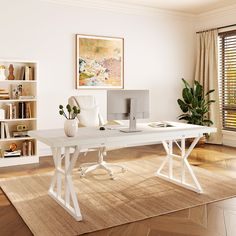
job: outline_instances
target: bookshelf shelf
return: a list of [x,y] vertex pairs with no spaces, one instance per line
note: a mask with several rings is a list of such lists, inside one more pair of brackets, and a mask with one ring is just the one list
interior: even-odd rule
[[5,100],[1,99],[0,98],[0,103],[4,103],[15,102],[31,102],[29,101],[34,102],[36,102],[38,100],[34,98],[35,99],[3,99]]
[[0,81],[0,83],[11,83],[9,84],[14,83],[12,84],[17,83],[15,84],[22,83],[38,83],[34,80],[4,80]]
[[31,137],[22,137],[16,138],[13,137],[9,138],[2,138],[1,137],[0,142],[13,141],[28,140],[35,140]]
[[35,121],[38,119],[36,118],[20,118],[16,119],[0,119],[0,122],[10,122],[25,121]]
[[[39,158],[37,154],[37,140],[27,136],[23,137],[18,137],[27,134],[27,131],[37,129],[37,62],[29,61],[0,60],[0,66],[5,67],[5,79],[4,76],[0,78],[0,154],[0,167],[4,167],[18,165],[30,164],[39,162]],[[3,151],[10,150],[14,151],[13,147],[17,148],[15,150],[20,150],[21,156],[19,157],[5,157],[8,155]],[[12,75],[12,64],[14,69]],[[31,154],[28,156],[23,156],[26,154]],[[7,79],[11,77],[15,79]]]

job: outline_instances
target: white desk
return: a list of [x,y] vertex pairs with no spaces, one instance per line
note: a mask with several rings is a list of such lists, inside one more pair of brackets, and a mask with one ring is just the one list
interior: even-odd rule
[[[216,132],[216,128],[199,126],[173,122],[167,122],[175,127],[157,128],[150,127],[146,124],[137,125],[139,129],[143,130],[142,132],[132,133],[124,133],[116,129],[101,131],[97,128],[79,128],[77,136],[70,138],[66,137],[63,129],[49,130],[30,131],[29,135],[50,146],[52,150],[55,170],[48,193],[51,197],[74,217],[78,221],[82,220],[82,216],[80,210],[71,175],[72,172],[77,159],[82,149],[102,147],[126,147],[143,145],[162,142],[167,155],[163,162],[157,171],[156,176],[196,192],[201,193],[202,189],[187,159],[189,155],[197,143],[204,133],[209,133]],[[181,178],[177,179],[173,177],[173,166],[172,161],[173,157],[180,159],[182,164],[181,173]],[[185,172],[188,171],[193,179],[194,185],[186,184],[185,177]],[[194,140],[188,149],[189,150],[185,150],[185,138],[194,138]],[[173,152],[173,143],[176,143],[181,152],[181,155],[175,155]],[[65,178],[65,194],[62,194],[62,177]],[[168,164],[168,174],[163,174],[162,170]],[[70,158],[70,147],[76,148],[73,154]],[[61,165],[63,158],[65,162],[64,169]],[[65,148],[64,154],[62,156],[62,149]]]

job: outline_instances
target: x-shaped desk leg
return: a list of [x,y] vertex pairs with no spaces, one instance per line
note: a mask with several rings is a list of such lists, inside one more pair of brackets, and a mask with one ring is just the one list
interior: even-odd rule
[[[51,184],[48,193],[53,199],[78,221],[82,221],[82,216],[80,210],[76,193],[73,184],[72,177],[71,175],[77,159],[79,155],[80,151],[78,147],[77,146],[71,158],[70,155],[70,149],[69,147],[65,147],[65,154],[61,156],[61,148],[52,148],[53,158],[55,167],[55,171],[51,181]],[[62,177],[64,177],[65,182],[64,184],[65,188],[65,192],[66,193],[62,194]],[[65,164],[63,169],[62,167],[62,160],[65,159]],[[72,201],[72,206],[71,204]]]
[[[189,189],[198,193],[202,193],[203,192],[201,186],[190,165],[188,161],[188,158],[193,149],[197,143],[199,141],[200,137],[196,137],[191,144],[187,151],[186,152],[185,145],[185,140],[183,137],[181,140],[181,145],[180,147],[176,140],[163,141],[162,143],[164,147],[167,154],[159,169],[157,170],[156,175],[157,176],[165,180],[176,184],[185,188]],[[172,162],[174,157],[175,157],[181,160],[181,177],[182,178],[178,179],[173,176],[173,164]],[[173,142],[175,142],[181,151],[181,155],[177,155],[173,154]],[[192,178],[194,183],[194,185],[187,183],[186,184],[185,176],[187,170],[188,172]],[[164,168],[167,164],[168,166],[168,172],[167,174],[161,173]]]

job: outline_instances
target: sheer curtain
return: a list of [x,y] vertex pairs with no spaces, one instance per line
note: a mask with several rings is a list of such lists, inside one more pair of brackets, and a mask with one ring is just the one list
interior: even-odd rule
[[208,140],[209,143],[222,144],[222,132],[221,121],[220,110],[219,99],[218,76],[218,30],[211,30],[204,32],[197,34],[197,60],[196,65],[195,78],[199,83],[203,85],[203,88],[205,93],[211,89],[215,89],[215,92],[210,94],[209,99],[215,100],[216,102],[211,104],[210,108],[209,117],[213,122],[213,126],[217,128],[217,133],[211,134]]

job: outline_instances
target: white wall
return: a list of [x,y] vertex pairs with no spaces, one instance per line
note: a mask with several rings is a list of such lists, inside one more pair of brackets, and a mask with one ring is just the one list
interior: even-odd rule
[[96,96],[104,116],[106,116],[106,90],[95,90],[81,91],[75,90],[75,33],[124,37],[125,50],[125,89],[150,89],[150,98],[151,120],[175,120],[180,113],[176,100],[180,96],[182,85],[179,78],[183,77],[189,80],[193,79],[194,51],[194,36],[192,19],[165,13],[148,14],[125,14],[93,9],[55,4],[46,1],[18,0],[1,0],[0,29],[0,58],[9,59],[27,59],[39,61],[38,112],[38,128],[42,129],[63,127],[63,118],[58,115],[58,104],[67,104],[67,98],[72,95],[81,94],[92,94]]

